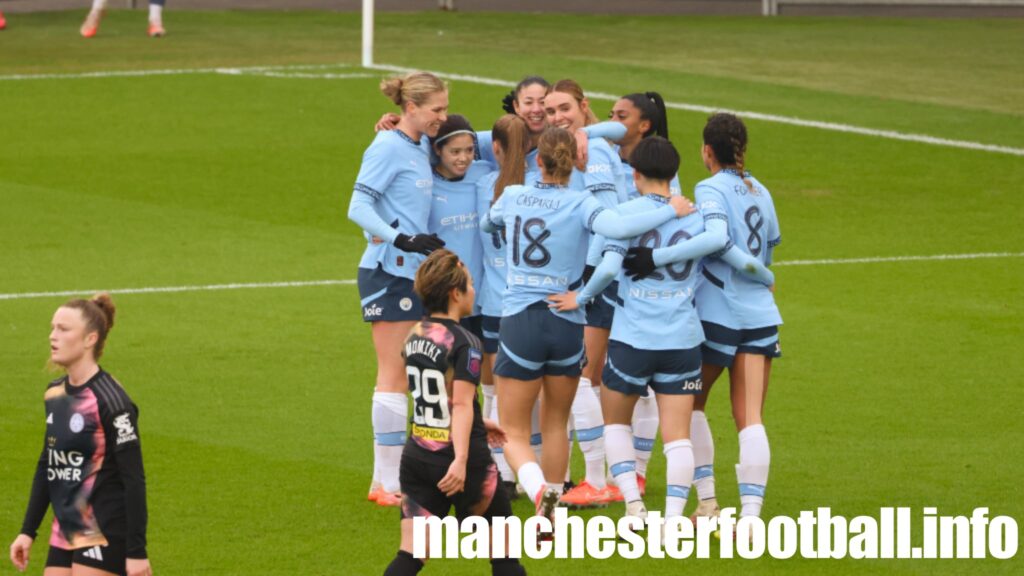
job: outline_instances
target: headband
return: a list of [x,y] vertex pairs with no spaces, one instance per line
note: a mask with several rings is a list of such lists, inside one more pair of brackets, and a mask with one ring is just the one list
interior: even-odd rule
[[470,130],[462,129],[461,130],[457,130],[450,133],[442,137],[437,139],[434,143],[436,145],[451,137],[463,134],[475,135],[475,132]]

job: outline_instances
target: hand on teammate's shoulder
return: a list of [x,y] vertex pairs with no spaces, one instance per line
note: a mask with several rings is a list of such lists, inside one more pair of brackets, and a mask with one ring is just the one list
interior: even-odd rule
[[694,204],[686,197],[681,195],[679,196],[672,196],[669,200],[669,204],[675,209],[677,217],[684,217],[696,211]]

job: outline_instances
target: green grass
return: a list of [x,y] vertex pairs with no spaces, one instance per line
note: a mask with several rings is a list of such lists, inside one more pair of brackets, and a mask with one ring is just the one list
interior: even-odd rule
[[[371,124],[388,107],[372,79],[314,80],[200,74],[130,78],[0,81],[0,293],[353,277],[364,240],[344,215],[361,153],[372,137]],[[158,574],[379,574],[397,546],[397,514],[362,501],[369,479],[369,393],[374,374],[369,329],[360,320],[355,286],[116,296],[120,315],[103,364],[123,381],[141,409],[151,508],[150,552]],[[1022,520],[1020,493],[1024,364],[1024,259],[782,267],[776,269],[786,357],[775,365],[767,416],[774,459],[766,514],[790,514],[824,505],[844,514],[876,514],[879,506],[938,506],[941,513],[967,513],[978,505]],[[510,79],[529,73],[575,77],[589,90],[618,93],[657,88],[668,99],[1022,147],[1024,143],[1024,20],[945,21],[860,19],[634,18],[429,13],[380,15],[377,61]],[[777,260],[1024,251],[1024,158],[752,121],[749,165],[773,191],[785,234]],[[144,37],[140,14],[113,12],[95,42],[76,37],[81,12],[19,15],[0,36],[0,74],[125,69],[358,62],[358,15],[316,13],[168,13],[169,36],[157,42]],[[42,428],[41,405],[49,317],[62,298],[0,300],[0,440],[0,536],[13,538],[20,524]],[[752,569],[759,573],[1018,573],[1021,561],[761,561],[528,561],[531,574],[673,574],[689,568],[716,574]],[[709,409],[718,451],[719,495],[734,504],[736,443],[724,391],[717,392]],[[696,151],[704,115],[672,111],[669,125],[685,161],[679,173],[685,188],[704,176]],[[485,129],[498,115],[499,88],[452,82],[452,107]],[[433,574],[486,574],[486,562],[436,562],[427,568]],[[664,493],[663,457],[654,457],[649,501],[657,508]],[[41,574],[46,545],[36,544],[30,574]],[[594,101],[600,115],[610,104]]]

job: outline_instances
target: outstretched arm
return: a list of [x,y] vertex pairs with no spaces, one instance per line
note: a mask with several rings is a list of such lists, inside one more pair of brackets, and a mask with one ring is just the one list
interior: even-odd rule
[[770,287],[775,284],[774,274],[757,258],[745,252],[735,245],[731,245],[719,258],[749,278]]
[[626,126],[623,123],[615,121],[606,121],[587,126],[582,129],[590,138],[604,138],[613,141],[618,141],[625,137],[627,132]]
[[629,215],[623,215],[612,209],[605,209],[597,200],[590,198],[585,200],[586,227],[593,232],[612,239],[625,239],[640,235],[676,217],[681,217],[693,212],[693,207],[689,200],[682,197],[673,197],[666,205],[656,209]]

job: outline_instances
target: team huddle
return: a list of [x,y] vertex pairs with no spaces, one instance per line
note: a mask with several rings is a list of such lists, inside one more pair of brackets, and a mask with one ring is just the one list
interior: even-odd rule
[[[656,93],[630,94],[615,102],[608,122],[598,122],[580,86],[570,79],[551,84],[539,77],[527,77],[503,100],[505,112],[489,131],[475,131],[465,117],[448,113],[447,85],[429,73],[418,72],[384,80],[381,90],[402,112],[382,117],[377,136],[364,155],[349,208],[349,217],[364,230],[368,244],[359,265],[358,281],[364,320],[371,323],[378,369],[372,411],[375,459],[369,499],[380,505],[401,507],[402,543],[385,575],[418,574],[424,562],[412,556],[412,517],[480,515],[490,517],[512,514],[509,500],[524,492],[540,515],[551,516],[556,506],[595,507],[624,500],[627,515],[645,517],[646,470],[659,426],[666,463],[665,517],[682,516],[692,486],[698,491],[695,515],[717,516],[713,441],[704,410],[711,387],[726,368],[740,449],[736,470],[743,516],[761,514],[771,455],[762,417],[772,358],[780,356],[773,273],[768,269],[781,234],[769,191],[744,169],[747,138],[745,124],[732,114],[712,114],[703,131],[702,159],[711,176],[695,186],[696,206],[680,194],[678,153],[669,139],[664,103]],[[577,485],[570,481],[568,465],[573,435],[583,453],[587,474]],[[492,559],[493,574],[526,574],[517,559]],[[407,434],[409,392],[413,397],[412,434]],[[478,386],[483,392],[482,408],[475,399]]]

